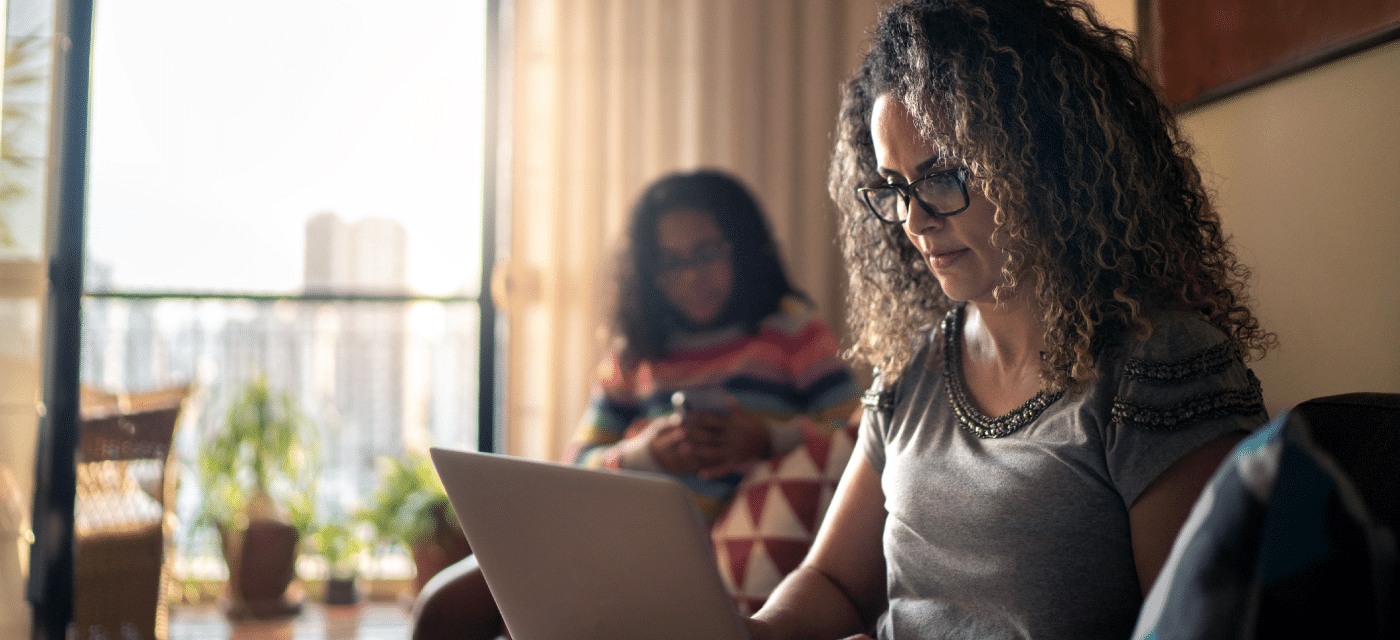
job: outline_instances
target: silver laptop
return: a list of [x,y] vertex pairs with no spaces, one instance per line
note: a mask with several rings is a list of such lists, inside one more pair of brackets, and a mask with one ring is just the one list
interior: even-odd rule
[[560,464],[434,447],[429,452],[513,640],[747,640],[746,628],[719,576],[709,536],[687,490],[677,481],[663,475],[589,470]]

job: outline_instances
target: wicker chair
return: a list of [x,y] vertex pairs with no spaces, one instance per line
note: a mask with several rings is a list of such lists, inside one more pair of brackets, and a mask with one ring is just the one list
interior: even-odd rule
[[117,395],[85,390],[77,469],[74,541],[74,630],[78,639],[166,639],[168,634],[168,610],[166,595],[170,576],[165,560],[173,522],[175,479],[170,452],[175,429],[188,387],[135,395]]

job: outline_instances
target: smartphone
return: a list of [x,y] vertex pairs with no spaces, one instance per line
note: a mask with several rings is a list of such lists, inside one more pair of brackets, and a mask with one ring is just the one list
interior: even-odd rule
[[676,391],[672,396],[672,403],[677,411],[695,411],[725,414],[729,413],[731,396],[722,386],[713,385],[680,390]]

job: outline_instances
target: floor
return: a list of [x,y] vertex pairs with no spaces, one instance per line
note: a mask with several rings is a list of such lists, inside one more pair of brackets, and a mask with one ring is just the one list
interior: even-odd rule
[[170,640],[407,640],[409,633],[409,614],[403,606],[395,603],[372,602],[356,605],[334,606],[307,604],[299,616],[283,620],[230,623],[218,606],[199,606],[183,605],[172,608],[169,635]]

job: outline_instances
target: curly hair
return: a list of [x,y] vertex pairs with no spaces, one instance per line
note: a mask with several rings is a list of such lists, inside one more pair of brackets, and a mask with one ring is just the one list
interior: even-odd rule
[[1041,374],[1047,391],[1077,388],[1090,380],[1105,346],[1127,331],[1150,336],[1149,308],[1193,309],[1222,331],[1245,358],[1260,356],[1277,342],[1249,310],[1244,286],[1250,271],[1236,259],[1173,114],[1137,60],[1132,37],[1102,24],[1091,7],[1078,0],[908,0],[884,10],[861,67],[844,86],[828,189],[842,212],[842,250],[850,268],[848,311],[856,339],[850,354],[883,371],[887,380],[897,378],[940,318],[953,306],[900,226],[879,222],[862,207],[854,190],[877,179],[870,124],[874,101],[885,93],[904,104],[925,137],[948,159],[969,168],[971,181],[997,208],[993,244],[1009,256],[996,295],[1000,300],[1024,283],[1043,313],[1047,349]]
[[664,215],[682,210],[698,210],[711,214],[725,239],[732,246],[733,290],[717,324],[740,323],[749,334],[757,332],[761,320],[777,311],[783,298],[791,294],[806,299],[793,288],[782,265],[777,246],[758,202],[744,185],[729,174],[715,170],[670,173],[649,184],[633,206],[626,233],[627,242],[618,258],[612,329],[615,336],[622,339],[627,356],[654,360],[666,356],[669,339],[677,332],[691,328],[683,314],[671,305],[655,281],[660,254],[657,235],[657,223]]

